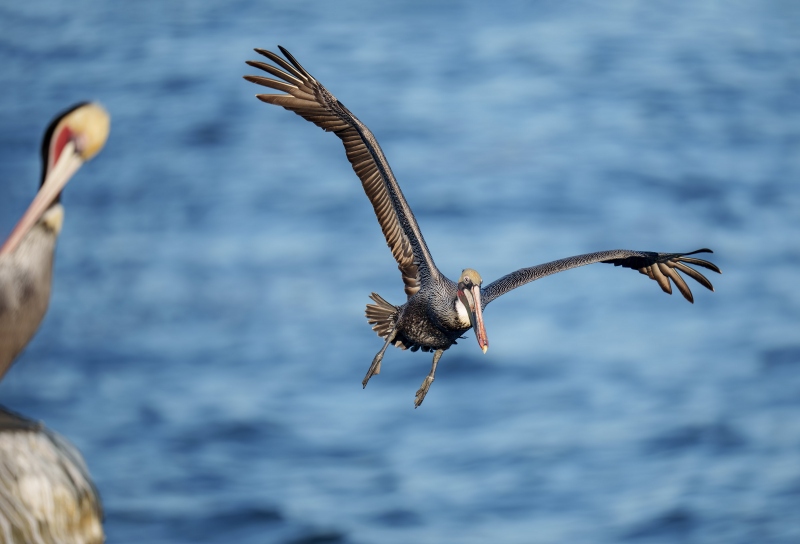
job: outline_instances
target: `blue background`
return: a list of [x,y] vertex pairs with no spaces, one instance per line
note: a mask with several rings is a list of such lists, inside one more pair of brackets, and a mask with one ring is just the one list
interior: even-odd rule
[[[81,448],[104,499],[108,542],[435,543],[800,542],[800,103],[800,4],[792,1],[452,2],[332,2],[31,0],[0,5],[0,238],[4,238],[34,195],[39,175],[38,140],[51,117],[77,100],[100,100],[112,114],[112,133],[104,151],[80,171],[65,190],[66,224],[59,242],[51,307],[39,333],[0,387],[2,404],[45,422]],[[664,295],[655,283],[634,272],[596,265],[537,281],[493,303],[484,314],[491,348],[482,356],[472,336],[445,354],[425,405],[413,410],[414,393],[430,367],[430,355],[389,350],[380,375],[362,392],[360,381],[381,344],[362,316],[372,290],[398,305],[404,298],[398,271],[339,141],[287,111],[256,101],[257,87],[242,80],[254,47],[285,46],[376,134],[415,213],[439,268],[452,278],[469,265],[490,281],[519,267],[612,247],[675,252],[711,247],[725,275],[712,277],[717,293],[693,286],[696,304]]]

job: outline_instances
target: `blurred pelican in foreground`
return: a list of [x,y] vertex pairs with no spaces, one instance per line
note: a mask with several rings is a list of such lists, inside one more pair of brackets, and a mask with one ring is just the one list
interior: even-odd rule
[[[62,226],[64,212],[60,200],[61,191],[82,164],[92,158],[103,146],[108,136],[110,120],[105,110],[96,103],[81,103],[61,114],[48,125],[42,144],[42,180],[39,192],[0,250],[0,380],[4,376],[18,355],[33,337],[47,309],[50,296],[55,245]],[[63,438],[36,422],[0,407],[0,543],[100,543],[104,541],[100,500],[80,453]]]
[[[467,267],[455,282],[444,276],[435,265],[415,218],[376,139],[367,127],[320,83],[303,68],[287,50],[279,46],[283,56],[263,49],[254,50],[274,63],[246,61],[250,65],[280,79],[257,76],[244,76],[248,81],[270,88],[280,94],[258,94],[258,99],[294,112],[341,139],[350,162],[372,204],[383,233],[400,270],[407,298],[404,304],[396,307],[374,292],[371,297],[375,304],[366,305],[367,320],[385,343],[374,359],[362,383],[365,388],[372,375],[378,374],[385,351],[390,343],[402,349],[434,351],[432,367],[416,394],[415,407],[422,403],[433,381],[439,359],[468,329],[474,329],[479,346],[485,354],[489,346],[482,315],[484,307],[498,297],[518,287],[551,274],[594,263],[607,263],[637,270],[656,281],[664,292],[671,294],[671,279],[688,302],[693,302],[692,292],[678,272],[682,272],[713,292],[712,284],[689,264],[720,272],[713,263],[690,256],[697,253],[711,253],[708,248],[686,253],[665,253],[629,250],[611,250],[575,256],[515,271],[483,287],[481,275]],[[466,223],[459,232],[458,243],[474,251],[472,233],[481,226],[477,223]],[[479,198],[467,188],[462,188],[452,197],[474,199]]]

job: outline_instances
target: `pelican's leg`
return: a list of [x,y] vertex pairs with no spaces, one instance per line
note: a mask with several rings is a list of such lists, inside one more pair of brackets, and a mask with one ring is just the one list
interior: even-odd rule
[[439,349],[434,354],[431,371],[422,383],[421,387],[416,393],[415,404],[415,408],[419,407],[422,403],[434,379],[435,372],[439,361],[444,351],[445,350]]
[[393,329],[388,336],[384,345],[374,358],[370,367],[362,383],[363,388],[365,388],[368,382],[373,375],[380,373],[380,367],[382,359],[387,348],[396,336],[396,329]]

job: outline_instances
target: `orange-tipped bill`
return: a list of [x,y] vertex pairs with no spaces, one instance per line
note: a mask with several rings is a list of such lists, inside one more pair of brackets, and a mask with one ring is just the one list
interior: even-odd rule
[[38,193],[11,233],[9,237],[0,249],[0,255],[12,252],[27,233],[37,222],[53,202],[69,180],[85,161],[76,151],[74,141],[66,144],[57,161],[49,172]]
[[480,285],[472,285],[468,291],[458,289],[458,296],[462,303],[468,311],[469,319],[472,327],[475,332],[478,343],[484,354],[488,349],[488,339],[485,330],[482,314],[480,295]]

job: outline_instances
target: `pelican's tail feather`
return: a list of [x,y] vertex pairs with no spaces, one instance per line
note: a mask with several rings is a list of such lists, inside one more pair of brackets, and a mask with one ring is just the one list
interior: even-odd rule
[[365,314],[372,328],[381,337],[386,339],[393,329],[398,316],[398,307],[395,306],[388,302],[376,293],[371,293],[370,298],[377,304],[367,304]]

